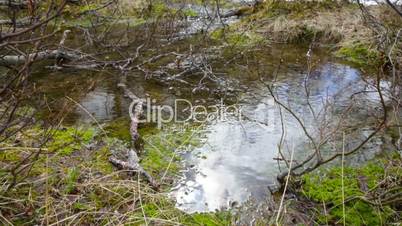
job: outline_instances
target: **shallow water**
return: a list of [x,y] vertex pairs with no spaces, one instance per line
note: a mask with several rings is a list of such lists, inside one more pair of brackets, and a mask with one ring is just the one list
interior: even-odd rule
[[[268,90],[256,82],[241,101],[243,112],[248,118],[242,120],[212,121],[207,128],[207,136],[204,145],[184,155],[186,167],[182,178],[175,188],[173,193],[177,200],[177,207],[188,212],[200,212],[226,208],[245,201],[251,197],[255,200],[263,200],[270,190],[274,190],[277,185],[276,177],[284,165],[275,159],[279,157],[278,148],[282,134],[282,130],[279,110],[272,97],[268,95]],[[310,88],[310,103],[317,112],[323,109],[323,101],[331,101],[335,106],[334,112],[341,109],[350,102],[350,96],[354,93],[370,90],[369,85],[363,80],[359,71],[349,66],[331,62],[327,62],[322,65],[311,75],[308,83]],[[316,123],[304,100],[305,92],[303,86],[304,78],[302,73],[286,73],[278,78],[278,95],[282,101],[289,104],[302,119],[309,130],[314,134]],[[283,111],[283,118],[285,130],[284,152],[289,153],[291,149],[295,149],[296,159],[300,159],[308,153],[307,138],[294,117]],[[364,110],[378,105],[378,97],[373,93],[368,93],[360,96],[356,108],[361,109],[360,114],[365,114]],[[381,144],[377,143],[375,148],[364,152],[364,156],[359,156],[360,160],[371,158]],[[337,114],[332,112],[325,115],[336,121]],[[357,114],[349,120],[360,120],[362,115]],[[379,142],[378,140],[371,143]]]
[[[242,110],[243,118],[229,116],[224,120],[208,120],[203,131],[202,145],[183,153],[184,169],[171,194],[176,199],[178,208],[188,212],[200,212],[226,208],[240,204],[250,198],[261,200],[277,187],[276,175],[285,167],[283,163],[278,161],[278,144],[284,135],[283,151],[287,157],[294,147],[296,160],[310,154],[306,136],[296,120],[290,113],[282,110],[284,131],[282,135],[280,111],[262,80],[274,85],[275,93],[282,102],[291,107],[302,120],[311,134],[318,136],[318,128],[325,122],[336,122],[341,112],[353,103],[352,113],[346,121],[351,127],[356,126],[357,130],[347,135],[356,143],[363,138],[372,130],[369,126],[360,125],[371,117],[369,113],[378,106],[378,96],[369,80],[357,69],[329,57],[325,50],[319,49],[313,50],[314,67],[307,77],[306,47],[277,45],[257,49],[226,65],[219,60],[212,63],[215,72],[219,74],[225,85],[205,84],[211,90],[221,90],[221,92],[192,92],[193,88],[182,84],[174,84],[170,86],[155,79],[146,79],[142,74],[134,73],[129,76],[128,85],[140,97],[152,97],[156,101],[155,105],[166,105],[173,106],[176,99],[180,98],[185,99],[195,105],[209,106],[218,104],[235,106]],[[57,72],[44,80],[38,79],[38,88],[48,95],[57,98],[67,95],[77,100],[82,107],[75,106],[75,110],[66,121],[76,122],[93,122],[93,118],[102,123],[127,115],[129,103],[117,88],[119,76],[112,76],[108,73],[103,74],[89,73],[85,75]],[[372,158],[382,145],[381,139],[374,139],[362,156],[358,154],[352,162],[360,162]],[[309,101],[314,111],[315,118],[307,104],[304,83],[309,91]],[[85,82],[90,75],[94,83]],[[324,147],[324,150],[332,151],[334,147]],[[85,89],[93,84],[92,90]],[[346,144],[353,147],[353,141]],[[62,94],[59,87],[64,87]]]
[[[308,73],[307,46],[265,45],[248,50],[229,47],[222,51],[205,40],[201,43],[189,37],[204,29],[205,20],[198,18],[190,18],[187,22],[192,25],[178,31],[176,37],[181,37],[167,45],[162,41],[150,44],[155,54],[173,50],[182,53],[192,49],[188,57],[196,58],[205,54],[213,57],[206,59],[218,81],[204,81],[203,89],[197,90],[193,86],[173,81],[165,81],[160,77],[149,77],[138,71],[129,73],[127,84],[134,93],[143,98],[149,97],[155,100],[155,105],[173,105],[178,98],[187,100],[193,104],[208,106],[219,104],[232,105],[242,110],[243,118],[229,117],[225,120],[206,120],[201,145],[191,150],[182,151],[184,170],[171,192],[171,196],[176,199],[178,208],[187,212],[202,212],[231,207],[242,203],[251,198],[255,200],[264,200],[269,191],[277,187],[276,175],[285,167],[283,163],[278,161],[278,145],[283,137],[283,152],[288,158],[291,150],[295,150],[295,159],[299,160],[310,153],[311,148],[308,144],[306,136],[296,119],[288,112],[279,110],[267,88],[267,84],[273,84],[276,96],[297,114],[314,137],[318,137],[320,133],[319,128],[324,124],[330,128],[340,118],[340,114],[353,102],[352,114],[345,120],[349,126],[359,128],[347,135],[355,142],[347,142],[346,146],[352,146],[367,135],[373,129],[368,126],[372,110],[378,107],[378,96],[367,76],[355,68],[330,57],[326,49],[313,49],[311,61],[313,69]],[[99,123],[106,123],[120,117],[127,117],[129,102],[117,87],[121,75],[113,71],[106,73],[73,71],[63,71],[57,72],[41,71],[36,73],[49,75],[36,78],[37,89],[55,102],[49,107],[56,113],[60,106],[61,97],[68,96],[78,102],[80,106],[72,105],[76,108],[65,120],[70,123],[93,122],[94,117]],[[350,162],[361,162],[371,158],[377,153],[383,143],[381,139],[374,139],[363,153]],[[178,58],[162,58],[155,67],[166,69],[176,65]],[[186,82],[199,83],[200,74],[188,74]],[[333,146],[323,147],[330,153],[338,143],[334,141]],[[184,106],[178,113],[180,117],[186,115]],[[309,91],[309,97],[307,103],[305,83]]]

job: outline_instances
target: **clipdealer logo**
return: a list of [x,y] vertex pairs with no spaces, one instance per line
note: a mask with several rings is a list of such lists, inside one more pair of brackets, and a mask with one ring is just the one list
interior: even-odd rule
[[137,104],[144,104],[142,117],[138,119],[138,123],[156,123],[158,128],[161,128],[163,124],[172,122],[177,123],[195,122],[200,123],[210,122],[215,120],[226,121],[230,118],[237,118],[238,120],[242,120],[242,110],[240,106],[234,105],[224,105],[222,98],[219,104],[204,106],[206,105],[193,105],[188,99],[175,99],[173,106],[169,105],[156,105],[156,100],[154,99],[147,98],[145,102],[133,101],[129,107],[129,113],[131,118],[135,117],[134,115]]

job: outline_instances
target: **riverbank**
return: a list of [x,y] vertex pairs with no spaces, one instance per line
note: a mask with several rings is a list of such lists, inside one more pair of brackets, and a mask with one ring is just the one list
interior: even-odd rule
[[[240,7],[238,11],[242,17],[241,21],[220,31],[216,31],[212,33],[212,37],[223,39],[227,43],[233,45],[241,45],[247,43],[260,44],[279,43],[289,43],[304,44],[312,46],[323,46],[331,48],[334,55],[340,58],[348,61],[359,67],[369,68],[375,66],[381,65],[387,62],[386,55],[381,49],[377,48],[381,41],[381,37],[376,36],[377,29],[389,30],[391,37],[395,37],[399,26],[402,21],[394,11],[384,4],[370,6],[364,9],[355,3],[348,3],[344,1],[267,1],[250,7]],[[379,24],[384,27],[378,28]],[[225,33],[226,37],[222,34]]]
[[[177,152],[181,149],[196,144],[195,131],[177,131],[173,127],[163,130],[144,128],[140,129],[144,141],[141,157],[141,164],[161,185],[160,190],[156,191],[139,175],[117,170],[109,161],[109,156],[122,154],[129,145],[126,139],[129,135],[128,122],[123,120],[118,123],[99,125],[102,127],[92,127],[88,125],[69,127],[62,126],[49,130],[44,130],[40,128],[27,128],[14,136],[12,140],[19,143],[2,143],[2,151],[0,155],[1,165],[2,195],[1,213],[3,218],[14,224],[122,224],[205,225],[229,225],[231,221],[231,215],[225,211],[214,213],[186,214],[175,208],[175,203],[168,196],[171,187],[180,170],[180,158]],[[24,148],[39,146],[43,139],[51,135],[50,139],[44,147],[38,148]],[[16,168],[21,161],[25,161],[29,164],[21,168]]]

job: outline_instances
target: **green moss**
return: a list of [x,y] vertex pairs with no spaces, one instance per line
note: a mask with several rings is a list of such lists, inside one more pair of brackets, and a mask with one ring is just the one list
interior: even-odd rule
[[195,11],[191,9],[185,9],[184,11],[183,9],[183,14],[187,17],[197,17],[198,15],[199,14]]
[[369,48],[366,44],[358,42],[358,43],[353,44],[348,46],[344,46],[339,49],[336,53],[336,56],[343,58],[344,58],[349,61],[358,65],[359,66],[365,66],[375,64],[373,65],[378,65],[378,63],[381,63],[381,58],[379,52],[375,50]]
[[[327,216],[318,216],[320,223],[325,223],[327,220],[331,222],[338,222],[343,220],[343,212],[342,205],[343,201],[342,196],[342,172],[340,167],[335,167],[330,169],[326,169],[319,174],[313,173],[303,176],[303,185],[302,190],[304,195],[318,203],[325,203],[330,206]],[[352,197],[363,196],[367,192],[362,190],[361,183],[366,185],[368,190],[373,189],[384,179],[384,167],[385,163],[381,161],[382,162],[370,163],[360,168],[344,167],[344,188],[345,200]],[[387,206],[379,208],[359,199],[356,199],[345,203],[345,217],[347,225],[381,225],[381,222],[385,222],[391,216],[392,212],[391,208]],[[401,171],[398,177],[402,178]]]
[[100,7],[100,5],[92,3],[93,4],[87,4],[80,6],[79,7],[79,12],[82,13],[88,11],[94,10]]
[[218,28],[220,29],[215,29],[215,30],[211,32],[210,36],[212,39],[219,40],[223,38],[225,33],[225,30],[222,28]]
[[21,151],[19,150],[7,150],[3,151],[0,151],[0,161],[9,162],[17,161],[21,159],[21,155],[20,157]]
[[113,120],[113,121],[107,124],[104,128],[104,129],[107,133],[109,137],[116,138],[129,142],[131,141],[131,137],[129,129],[130,125],[130,123],[129,119],[121,118],[119,119]]
[[89,167],[93,168],[93,169],[98,171],[104,174],[108,174],[113,172],[114,171],[113,167],[110,163],[108,159],[111,153],[111,152],[108,147],[103,147],[95,151],[94,154],[90,163],[89,162]]
[[178,153],[175,153],[179,150],[190,145],[194,146],[199,145],[199,139],[198,141],[197,131],[186,129],[182,130],[174,128],[168,128],[153,134],[144,135],[143,140],[145,141],[144,148],[144,152],[141,163],[144,168],[156,176],[162,176],[165,172],[169,175],[177,173],[180,168],[179,161],[180,161],[180,157]]
[[154,15],[158,16],[162,16],[167,12],[169,12],[169,8],[163,3],[159,2],[160,3],[156,3],[152,5],[152,11]]
[[211,39],[218,41],[223,41],[232,46],[250,46],[260,42],[264,40],[263,36],[258,34],[251,31],[245,32],[238,32],[234,26],[233,28],[227,29],[222,29],[222,28],[214,30],[210,35]]
[[226,226],[232,225],[231,221],[232,217],[229,211],[221,211],[220,212],[212,213],[196,213],[187,217],[188,218],[183,221],[192,225],[214,226],[218,225],[223,226],[228,225]]
[[95,134],[95,130],[92,128],[82,128],[66,127],[68,128],[57,129],[50,132],[53,134],[52,139],[47,145],[47,148],[52,151],[56,152],[61,155],[69,155],[73,153],[73,152],[82,148],[82,146],[87,144],[91,141]]

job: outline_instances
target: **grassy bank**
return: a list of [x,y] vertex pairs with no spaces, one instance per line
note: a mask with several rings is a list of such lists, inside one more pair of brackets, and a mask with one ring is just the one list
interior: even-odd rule
[[[240,22],[225,28],[226,35],[222,35],[222,30],[214,31],[211,35],[213,39],[222,38],[225,43],[232,44],[236,43],[245,44],[252,44],[259,43],[254,40],[263,41],[266,43],[284,43],[307,44],[314,46],[324,46],[332,48],[334,56],[345,59],[360,67],[364,67],[377,66],[383,64],[386,60],[383,53],[377,46],[381,44],[376,33],[373,29],[373,25],[362,15],[362,11],[357,4],[345,3],[341,1],[266,1],[253,7],[245,7],[240,12],[246,12]],[[368,10],[389,33],[395,36],[398,29],[402,21],[390,8],[384,5],[368,7]],[[383,15],[390,15],[388,18]]]
[[[122,119],[114,123],[105,125],[103,130],[93,126],[63,127],[46,130],[38,127],[30,128],[20,132],[13,137],[13,143],[5,143],[0,154],[1,171],[0,178],[2,182],[1,197],[1,211],[3,224],[90,224],[152,224],[173,225],[177,224],[192,225],[228,225],[232,218],[228,212],[224,212],[205,214],[186,214],[175,208],[174,200],[169,199],[167,194],[180,169],[180,157],[174,152],[188,145],[197,145],[196,132],[189,130],[180,130],[172,127],[162,131],[152,128],[142,128],[143,149],[140,155],[143,167],[155,177],[161,185],[160,191],[153,191],[144,179],[137,175],[131,176],[126,172],[114,168],[108,159],[112,152],[116,154],[127,146],[128,122]],[[42,149],[36,148],[45,137],[50,137],[47,143]],[[17,167],[22,161],[22,167]]]

